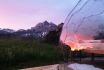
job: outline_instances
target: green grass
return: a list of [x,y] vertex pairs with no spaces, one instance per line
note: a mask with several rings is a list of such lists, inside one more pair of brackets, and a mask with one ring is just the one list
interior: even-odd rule
[[60,48],[56,47],[56,46],[44,43],[38,42],[34,40],[29,40],[13,39],[0,39],[0,70],[14,70],[18,69],[23,68],[31,67],[44,65],[56,63],[60,62],[62,60],[62,56],[61,58],[62,52],[61,54]]

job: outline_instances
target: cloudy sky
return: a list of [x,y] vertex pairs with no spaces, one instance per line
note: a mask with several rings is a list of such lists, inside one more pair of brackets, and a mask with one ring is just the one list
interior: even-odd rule
[[104,30],[104,0],[81,0],[81,1],[71,14],[68,18],[69,21],[65,23],[61,34],[61,39],[64,43],[69,44],[69,42],[73,42],[71,41],[77,42],[79,40],[91,39],[95,39],[95,36],[98,35],[99,32],[103,32]]
[[57,24],[61,23],[62,21],[63,23],[67,15],[72,8],[76,3],[78,0],[75,1],[71,0],[0,0],[0,28],[9,28],[17,30],[18,29],[25,29],[35,26],[37,23],[42,22],[46,20],[48,20],[50,23],[51,21]]

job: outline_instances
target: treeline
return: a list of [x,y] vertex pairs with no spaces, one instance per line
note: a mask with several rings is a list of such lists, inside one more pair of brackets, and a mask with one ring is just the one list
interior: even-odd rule
[[15,31],[11,29],[0,29],[0,70],[15,70],[31,67],[45,65],[59,63],[62,61],[63,61],[63,53],[60,47],[57,46],[58,44],[61,32],[62,31],[63,23],[62,23],[58,25],[53,24],[55,23],[45,21],[45,22],[37,24],[35,27],[31,27],[31,28],[26,30],[22,29]]

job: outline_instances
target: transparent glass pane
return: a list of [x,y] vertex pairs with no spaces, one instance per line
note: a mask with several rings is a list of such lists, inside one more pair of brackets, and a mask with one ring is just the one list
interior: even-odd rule
[[95,50],[93,51],[97,50],[96,52],[100,52],[98,50],[103,51],[104,54],[104,42],[103,44],[104,40],[104,0],[79,0],[77,4],[73,7],[72,11],[71,11],[66,19],[65,23],[63,27],[62,33],[60,38],[62,42],[70,46],[72,50],[78,50],[82,49]]

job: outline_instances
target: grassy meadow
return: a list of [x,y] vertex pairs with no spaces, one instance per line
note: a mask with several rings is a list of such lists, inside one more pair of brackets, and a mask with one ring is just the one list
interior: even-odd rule
[[34,66],[32,67],[38,66],[50,64],[59,63],[62,59],[62,54],[60,50],[60,48],[56,47],[58,46],[47,44],[48,43],[38,42],[34,40],[28,40],[24,39],[26,40],[20,39],[0,39],[0,70],[15,70],[23,68],[31,67]]

